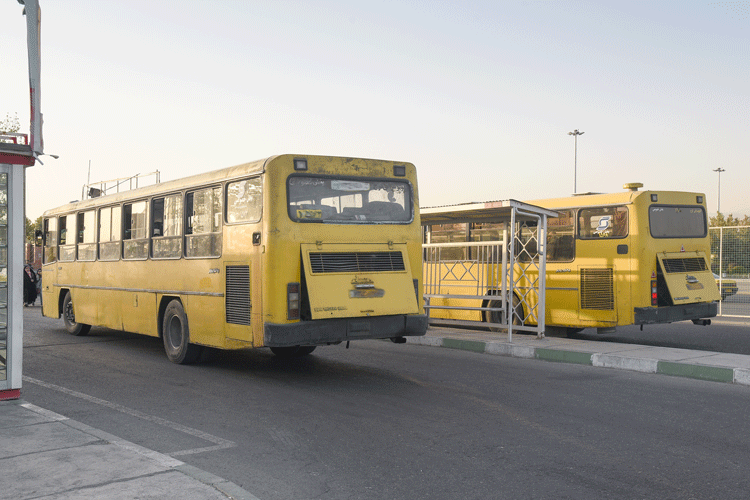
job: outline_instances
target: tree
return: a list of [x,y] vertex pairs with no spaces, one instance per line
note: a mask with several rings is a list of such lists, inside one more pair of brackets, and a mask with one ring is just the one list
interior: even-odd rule
[[9,113],[6,113],[6,117],[2,120],[0,120],[0,132],[10,133],[14,133],[20,131],[20,122],[16,113],[12,118]]
[[41,230],[43,217],[39,216],[33,223],[27,216],[25,222],[25,229],[26,241],[32,243],[36,244],[36,230]]

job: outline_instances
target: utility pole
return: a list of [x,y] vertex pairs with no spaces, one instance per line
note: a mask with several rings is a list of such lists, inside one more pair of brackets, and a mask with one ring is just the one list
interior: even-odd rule
[[568,135],[573,135],[575,144],[574,169],[574,194],[577,193],[577,137],[584,134],[586,132],[580,132],[577,128],[572,132],[568,132]]
[[713,170],[714,172],[718,172],[718,186],[717,207],[717,214],[720,213],[720,204],[721,188],[721,184],[720,180],[721,172],[722,172],[726,171],[720,167],[718,168]]

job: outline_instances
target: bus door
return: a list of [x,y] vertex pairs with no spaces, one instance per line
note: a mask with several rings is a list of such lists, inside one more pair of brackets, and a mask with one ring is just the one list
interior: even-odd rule
[[582,323],[591,323],[591,326],[615,326],[618,321],[618,306],[629,310],[630,285],[630,264],[633,250],[630,239],[628,224],[628,208],[624,206],[581,208],[578,213],[578,247],[576,251],[576,257],[579,285],[579,298],[580,302],[579,319]]

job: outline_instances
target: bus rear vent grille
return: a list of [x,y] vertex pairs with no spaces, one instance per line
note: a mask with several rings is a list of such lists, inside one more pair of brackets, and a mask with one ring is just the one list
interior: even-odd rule
[[226,289],[225,298],[226,322],[232,324],[247,325],[251,325],[250,316],[251,309],[250,290],[250,277],[249,266],[226,266]]
[[662,259],[665,271],[667,274],[676,273],[706,271],[707,267],[705,259],[701,257],[694,257],[692,258],[678,258]]
[[334,253],[310,252],[311,273],[365,272],[404,271],[405,267],[402,252],[356,252]]
[[614,310],[613,275],[613,269],[609,268],[599,269],[581,269],[580,279],[581,281],[581,308],[585,309],[606,310]]

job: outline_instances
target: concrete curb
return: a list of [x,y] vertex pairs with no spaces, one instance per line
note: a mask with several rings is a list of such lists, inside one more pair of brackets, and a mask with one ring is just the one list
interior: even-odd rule
[[669,361],[649,358],[628,356],[624,353],[615,354],[609,353],[594,353],[554,347],[535,347],[527,345],[502,342],[471,340],[434,336],[407,337],[407,342],[413,344],[447,348],[494,355],[577,364],[647,373],[654,373],[710,381],[750,386],[750,369],[707,365],[680,361]]

